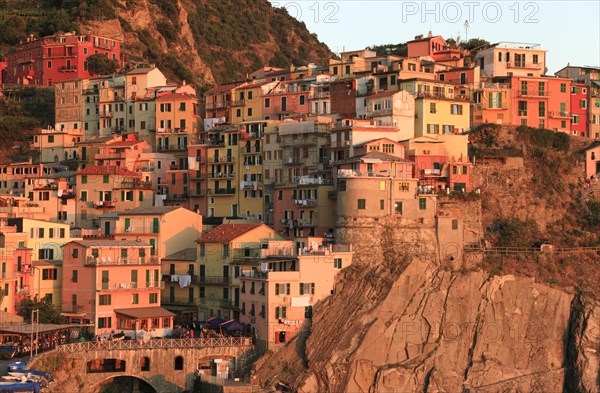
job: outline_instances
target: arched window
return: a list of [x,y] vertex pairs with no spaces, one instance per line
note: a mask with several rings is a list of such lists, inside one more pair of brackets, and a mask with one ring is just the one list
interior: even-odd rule
[[174,369],[177,370],[183,370],[183,360],[184,360],[182,356],[177,356],[175,359],[174,365]]
[[148,357],[142,357],[140,362],[141,370],[142,371],[150,371],[150,358]]

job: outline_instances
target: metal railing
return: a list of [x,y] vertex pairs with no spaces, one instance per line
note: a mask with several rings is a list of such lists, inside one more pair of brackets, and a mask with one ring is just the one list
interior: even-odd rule
[[249,337],[224,337],[220,338],[166,339],[154,339],[146,341],[140,340],[107,341],[105,342],[84,342],[60,345],[56,347],[57,352],[64,353],[71,353],[104,350],[134,350],[143,349],[194,348],[217,347],[248,346],[252,346],[252,339]]

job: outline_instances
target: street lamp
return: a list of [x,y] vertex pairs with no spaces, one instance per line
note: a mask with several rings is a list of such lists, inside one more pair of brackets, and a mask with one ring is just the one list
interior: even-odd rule
[[[34,324],[35,322],[36,330],[36,342],[39,341],[39,309],[33,309],[31,312],[31,325],[30,346],[30,360],[33,356],[33,347],[34,339],[33,341],[34,328]],[[36,357],[38,353],[39,342],[37,347],[36,345]]]

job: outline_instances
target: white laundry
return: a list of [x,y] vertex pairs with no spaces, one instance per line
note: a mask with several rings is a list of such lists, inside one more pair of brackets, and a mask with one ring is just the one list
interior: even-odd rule
[[179,277],[179,283],[181,288],[183,288],[189,286],[191,283],[191,276],[189,275],[182,275],[180,276]]
[[197,168],[197,162],[195,157],[188,157],[188,166],[190,170],[196,170]]
[[176,275],[171,275],[171,282],[179,282],[179,280],[180,276]]

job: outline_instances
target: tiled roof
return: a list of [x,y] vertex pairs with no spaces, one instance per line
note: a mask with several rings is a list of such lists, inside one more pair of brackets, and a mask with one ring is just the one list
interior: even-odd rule
[[87,166],[87,167],[77,172],[78,175],[117,175],[135,177],[141,177],[141,174],[128,170],[119,166]]
[[85,247],[104,248],[119,248],[142,247],[150,247],[150,244],[140,241],[118,241],[111,238],[99,238],[91,240],[74,240],[68,243],[76,243],[81,245]]
[[117,141],[119,142],[112,143],[107,145],[107,147],[112,148],[124,148],[133,146],[137,144],[141,143],[141,141]]
[[184,99],[197,100],[197,97],[194,96],[186,93],[170,93],[161,96],[156,99],[156,101],[180,100]]
[[245,233],[257,228],[264,224],[222,224],[202,236],[196,241],[199,243],[226,243],[231,241]]
[[155,68],[146,67],[144,68],[138,68],[128,72],[127,75],[146,74],[153,70]]
[[372,151],[363,155],[358,155],[351,157],[346,160],[341,161],[338,163],[358,162],[362,160],[369,159],[374,160],[372,159],[379,160],[389,162],[411,162],[407,160],[399,157],[384,153],[376,151]]
[[243,82],[233,82],[235,83],[230,83],[217,86],[205,92],[205,94],[215,94],[220,93],[231,90],[243,84]]

